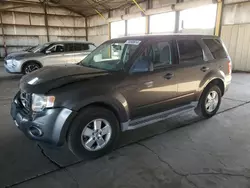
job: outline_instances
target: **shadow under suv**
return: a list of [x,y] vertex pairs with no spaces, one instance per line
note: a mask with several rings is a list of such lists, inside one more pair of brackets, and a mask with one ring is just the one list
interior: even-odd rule
[[172,115],[194,108],[196,113],[206,118],[212,117],[218,110],[221,102],[221,98],[227,90],[231,80],[231,61],[223,44],[219,38],[214,36],[186,35],[166,35],[164,36],[148,36],[119,38],[105,42],[84,59],[79,65],[46,67],[24,76],[20,82],[20,90],[14,98],[11,109],[11,114],[17,127],[23,131],[29,138],[54,145],[59,146],[67,142],[69,148],[76,156],[93,158],[103,155],[114,148],[119,138],[120,132],[131,130],[166,119]]

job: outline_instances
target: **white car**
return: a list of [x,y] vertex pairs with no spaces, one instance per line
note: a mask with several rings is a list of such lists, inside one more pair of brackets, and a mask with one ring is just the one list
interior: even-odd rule
[[24,52],[20,53],[14,53],[9,55],[4,59],[5,61],[4,65],[7,72],[12,73],[17,73],[26,74],[43,67],[51,65],[76,64],[82,60],[90,53],[96,48],[95,44],[88,42],[77,42],[61,41],[59,42],[54,42],[46,43],[42,45],[38,45],[38,46],[29,51]]

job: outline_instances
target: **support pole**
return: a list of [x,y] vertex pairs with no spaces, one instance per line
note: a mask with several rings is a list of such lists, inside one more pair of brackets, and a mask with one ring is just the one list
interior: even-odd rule
[[223,2],[222,0],[218,0],[217,8],[216,21],[214,34],[217,36],[220,36],[221,32],[222,15],[223,11]]
[[46,2],[43,2],[44,13],[45,13],[44,17],[46,30],[47,36],[47,41],[50,42],[49,30],[48,25],[48,19],[47,10],[47,6]]
[[[125,22],[125,36],[128,36],[128,24],[126,19]],[[127,7],[125,10],[125,15],[129,13],[129,11]]]
[[3,40],[4,49],[5,53],[4,55],[7,56],[7,48],[5,38],[4,29],[2,16],[2,12],[0,12],[0,18],[1,24],[1,28]]
[[[179,29],[180,21],[180,11],[176,11],[175,14],[176,14],[175,19],[175,31],[173,32],[178,33],[180,28]],[[177,0],[176,3],[180,3],[184,1],[182,0]]]
[[[108,22],[108,38],[110,41],[111,37],[111,24],[112,23]],[[112,17],[111,16],[111,12],[109,10],[108,14],[108,18]]]
[[88,41],[88,20],[86,16],[85,19],[85,25],[86,37],[86,41]]
[[[145,16],[146,20],[145,18],[146,22],[145,28],[146,26],[145,30],[145,33],[148,34],[150,33],[150,17],[147,15]],[[152,8],[152,0],[147,0],[146,8],[147,10]]]
[[179,31],[179,25],[180,17],[180,13],[181,12],[177,11],[176,11],[175,15],[176,13],[175,20],[175,33],[178,33]]

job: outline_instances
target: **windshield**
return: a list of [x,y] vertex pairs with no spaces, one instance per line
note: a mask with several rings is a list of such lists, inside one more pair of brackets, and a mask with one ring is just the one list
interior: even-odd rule
[[33,47],[29,47],[23,51],[33,52],[32,51],[33,49],[37,47],[38,46],[31,46]]
[[31,49],[31,52],[35,53],[40,52],[41,52],[51,44],[52,43],[44,43],[46,44],[36,46],[35,48]]
[[84,66],[113,71],[118,71],[124,69],[124,67],[129,60],[133,55],[139,46],[141,42],[142,41],[134,40],[126,40],[122,41],[118,40],[120,41],[112,41],[104,43],[91,53],[83,60],[82,59],[81,64]]

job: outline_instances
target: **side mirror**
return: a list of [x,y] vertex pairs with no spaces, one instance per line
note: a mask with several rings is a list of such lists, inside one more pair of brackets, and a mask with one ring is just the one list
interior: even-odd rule
[[132,71],[130,72],[134,73],[143,72],[148,72],[153,71],[153,64],[150,60],[146,58],[142,58],[142,59],[136,61],[132,67]]
[[48,50],[44,53],[49,54],[52,52],[49,50]]

